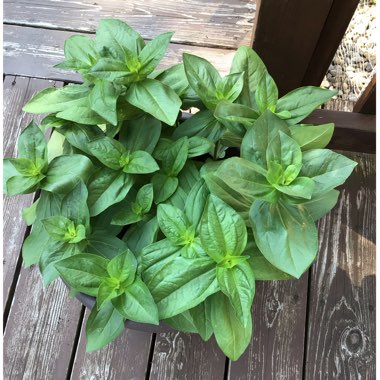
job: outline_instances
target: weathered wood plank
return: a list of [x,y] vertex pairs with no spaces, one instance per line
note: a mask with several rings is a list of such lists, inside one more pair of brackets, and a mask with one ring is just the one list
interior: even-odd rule
[[[52,66],[63,60],[63,48],[65,39],[74,34],[79,34],[70,32],[24,27],[9,25],[5,25],[3,30],[4,34],[4,73],[12,75],[21,75],[35,77],[69,81],[81,81],[80,76],[74,73],[57,69]],[[235,51],[213,48],[209,48],[186,45],[175,44],[171,44],[160,66],[161,68],[170,66],[176,63],[182,62],[182,53],[187,52],[201,56],[209,60],[223,73],[228,73],[234,52]]]
[[376,74],[374,74],[366,88],[356,103],[354,107],[353,111],[356,112],[367,114],[376,114]]
[[309,60],[309,64],[303,78],[302,83],[304,85],[320,85],[337,50],[340,44],[357,7],[359,0],[329,0],[331,7],[322,30],[320,33],[319,38],[314,50],[313,54]]
[[334,149],[357,152],[375,153],[376,149],[376,117],[373,115],[368,115],[352,112],[333,111],[324,109],[322,110],[316,110],[302,122],[306,123],[319,124],[329,123],[331,122],[335,124],[334,134],[330,143],[329,144],[329,149]]
[[65,380],[67,375],[78,323],[82,307],[77,300],[68,298],[68,292],[66,287],[59,279],[47,289],[43,289],[38,267],[22,269],[17,286],[4,336],[4,379],[24,379]]
[[238,361],[229,363],[228,379],[233,380],[291,379],[297,380],[302,378],[304,341],[308,279],[308,272],[298,280],[286,281],[263,281],[257,282],[256,292],[253,309],[253,335],[252,340],[247,350]]
[[[3,132],[4,144],[4,157],[15,157],[17,154],[16,142],[20,133],[34,117],[36,121],[40,120],[41,116],[26,114],[21,110],[26,101],[35,93],[49,86],[60,86],[63,84],[44,80],[25,78],[21,77],[7,76],[4,81],[4,128]],[[9,295],[19,258],[19,255],[26,230],[26,226],[21,217],[21,208],[30,206],[34,198],[34,194],[10,197],[4,196],[4,219],[3,232],[4,236],[3,245],[3,270],[4,274],[3,283],[3,310],[9,301]]]
[[320,247],[318,259],[311,272],[310,304],[308,334],[308,347],[305,368],[305,379],[375,379],[375,156],[364,154],[350,154],[350,157],[359,163],[355,172],[342,188],[340,198],[337,205],[332,212],[320,221]]
[[91,0],[60,0],[56,1],[48,0],[11,0],[5,0],[4,5],[4,18],[5,22],[22,25],[87,32],[94,32],[100,19],[105,18],[119,18],[126,22],[140,32],[144,38],[151,39],[160,33],[174,31],[173,41],[177,43],[189,43],[197,45],[235,48],[242,44],[249,44],[251,37],[256,5],[254,0],[233,0],[222,2],[218,0],[194,0],[190,2],[185,0],[168,0],[164,1],[150,0],[135,0],[131,1],[117,0],[99,0],[95,2]]
[[159,380],[176,379],[193,380],[197,379],[218,380],[222,380],[224,376],[226,358],[217,346],[213,336],[209,342],[204,342],[197,334],[186,334],[178,332],[176,333],[163,333],[157,334],[149,379]]
[[[79,343],[74,362],[73,369],[71,376],[71,380],[104,379],[110,380],[129,379],[135,379],[137,380],[144,379],[147,371],[152,334],[143,332],[126,329],[121,336],[101,350],[90,353],[86,353],[85,348],[86,343],[85,338],[85,323],[83,323]],[[86,321],[90,313],[86,310]]]
[[258,0],[258,6],[255,31],[253,38],[253,46],[265,63],[269,71],[274,78],[279,88],[280,93],[284,94],[300,86],[318,41],[331,7],[333,0],[296,0],[288,1],[266,0]]

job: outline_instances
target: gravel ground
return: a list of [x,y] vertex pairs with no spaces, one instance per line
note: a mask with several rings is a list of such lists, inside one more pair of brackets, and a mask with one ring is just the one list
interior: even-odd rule
[[326,88],[335,89],[339,91],[337,96],[328,103],[325,108],[329,109],[345,111],[352,111],[353,107],[360,95],[365,89],[376,69],[376,8],[375,1],[371,0],[361,0],[342,41],[323,81],[321,86]]

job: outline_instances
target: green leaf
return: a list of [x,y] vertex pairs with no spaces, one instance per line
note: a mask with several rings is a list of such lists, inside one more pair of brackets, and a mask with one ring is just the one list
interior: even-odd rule
[[193,226],[199,226],[200,221],[206,205],[209,193],[206,183],[202,180],[200,180],[195,183],[187,197],[185,205],[185,213],[187,217]]
[[62,193],[66,193],[74,188],[80,180],[86,182],[93,170],[92,162],[87,157],[77,154],[72,155],[63,155],[54,159],[50,164],[45,178],[41,183],[41,188],[48,191]]
[[339,195],[339,191],[333,189],[324,194],[317,195],[311,199],[307,202],[303,203],[302,205],[309,213],[313,219],[313,220],[317,220],[321,218],[329,212],[336,204],[338,200]]
[[120,132],[120,137],[119,141],[125,145],[127,149],[133,152],[136,151],[145,151],[152,154],[155,147],[160,137],[161,131],[161,122],[149,115],[145,114],[144,115],[134,120],[130,120],[125,122]]
[[183,62],[172,66],[165,70],[159,73],[155,78],[164,84],[172,88],[176,92],[178,96],[182,97],[185,93],[188,88],[189,88],[189,84],[185,72]]
[[225,76],[218,84],[217,91],[219,92],[217,93],[219,100],[224,99],[232,102],[236,100],[240,94],[243,88],[244,84],[244,73],[234,73]]
[[219,100],[220,100],[217,95],[218,84],[222,83],[222,79],[218,71],[211,64],[211,63],[204,59],[191,54],[183,53],[183,61],[186,75],[190,85],[209,110],[214,110]]
[[318,125],[310,125],[290,126],[291,137],[298,143],[302,151],[306,151],[312,149],[321,149],[326,147],[330,141],[334,131],[334,126],[333,122],[328,124]]
[[201,110],[182,123],[174,130],[173,137],[175,139],[188,136],[189,137],[196,136],[206,138],[211,141],[215,142],[219,140],[225,131],[225,127],[213,116],[213,111],[207,110]]
[[66,122],[66,124],[60,127],[57,131],[65,136],[65,139],[74,147],[84,152],[89,155],[92,155],[91,151],[88,144],[94,140],[101,139],[105,136],[103,131],[97,126],[91,126],[76,124],[70,122]]
[[44,286],[48,286],[52,282],[59,277],[59,274],[55,268],[55,264],[59,261],[67,257],[69,257],[75,254],[80,253],[80,247],[75,244],[69,244],[61,242],[55,242],[51,241],[45,246],[43,251],[39,259],[39,269],[41,273],[43,280]]
[[235,103],[231,103],[224,101],[218,103],[214,113],[215,118],[221,122],[234,123],[238,123],[248,128],[252,126],[254,122],[258,119],[259,115],[251,108],[247,106],[240,104]]
[[188,158],[196,157],[199,156],[212,152],[213,147],[214,149],[214,144],[207,139],[202,137],[197,136],[193,136],[188,139],[189,148],[188,151]]
[[256,243],[261,252],[270,263],[282,271],[291,275],[294,277],[299,278],[312,263],[316,256],[318,248],[318,241],[317,230],[313,220],[306,210],[301,206],[294,206],[279,202],[275,204],[269,204],[258,199],[252,206],[250,213],[250,219],[253,230]]
[[124,331],[124,319],[118,311],[113,306],[111,302],[107,302],[99,311],[96,307],[93,307],[86,324],[86,351],[90,352],[98,350],[102,348],[112,341]]
[[257,88],[255,94],[255,100],[257,105],[260,112],[261,113],[265,112],[268,109],[274,113],[278,99],[278,90],[276,85],[272,77],[266,72],[262,77],[258,83]]
[[36,210],[38,202],[38,198],[32,205],[28,207],[24,207],[22,210],[22,218],[25,223],[29,226],[33,224],[35,222],[36,218]]
[[90,90],[87,85],[70,84],[61,88],[50,87],[41,91],[32,98],[23,108],[24,112],[35,113],[52,113],[59,112],[74,106],[79,103],[81,103],[83,98],[86,98]]
[[178,140],[164,152],[164,156],[162,158],[162,167],[164,172],[168,175],[173,177],[178,175],[185,165],[188,157],[189,145],[188,139],[185,137]]
[[19,174],[26,177],[39,177],[43,176],[43,173],[41,173],[42,168],[37,166],[32,160],[25,158],[9,158],[8,161],[12,164]]
[[141,268],[143,275],[143,279],[149,279],[155,276],[159,270],[163,268],[167,263],[171,262],[174,258],[179,256],[183,247],[178,246],[173,243],[168,239],[163,239],[148,245],[144,247],[141,253]]
[[22,249],[22,256],[24,261],[24,265],[27,267],[38,262],[43,252],[47,250],[47,248],[51,242],[51,240],[42,223],[41,220],[48,217],[61,214],[61,209],[62,197],[59,195],[44,191],[41,192],[36,209],[36,220],[32,227],[31,233],[25,240]]
[[244,72],[244,85],[241,93],[236,102],[255,109],[255,92],[259,82],[264,74],[267,72],[264,64],[258,55],[250,48],[246,46],[240,46],[236,52],[233,59],[230,72],[233,73],[240,73]]
[[61,214],[66,217],[72,220],[77,224],[82,224],[87,227],[89,227],[89,211],[87,205],[88,192],[86,186],[81,180],[70,192],[63,197],[61,207]]
[[229,357],[232,360],[237,360],[243,353],[251,341],[252,331],[252,321],[250,318],[246,326],[237,318],[234,310],[227,297],[220,292],[211,297],[211,322],[217,343],[225,355]]
[[119,283],[116,279],[110,278],[105,278],[101,283],[99,287],[96,299],[96,305],[97,309],[101,309],[107,301],[109,301],[119,296],[121,292],[119,287]]
[[85,253],[82,253],[62,260],[55,264],[55,267],[60,274],[60,275],[68,285],[76,290],[92,296],[96,296],[100,285],[104,278],[108,278],[107,265],[109,261],[97,255]]
[[137,262],[134,256],[131,251],[127,250],[121,254],[115,257],[108,263],[107,268],[108,273],[110,277],[115,278],[121,282],[125,286],[129,286],[135,279],[135,275],[137,267]]
[[141,64],[141,67],[139,71],[139,76],[145,76],[150,74],[156,67],[159,63],[163,57],[174,33],[170,32],[162,34],[155,38],[151,41],[147,43],[140,53],[138,58]]
[[111,169],[118,170],[122,167],[121,163],[121,159],[122,155],[126,153],[125,147],[118,141],[109,137],[103,137],[98,139],[91,141],[87,144],[89,151],[103,164]]
[[116,237],[117,236],[110,235],[110,232],[106,230],[96,230],[91,233],[87,238],[87,242],[86,251],[103,257],[109,259],[111,259],[119,255],[126,250],[127,246],[124,242]]
[[302,153],[300,148],[298,144],[290,137],[286,134],[281,131],[279,131],[277,135],[270,141],[266,153],[266,159],[267,163],[274,162],[280,165],[283,173],[281,184],[287,185],[291,183],[298,175],[301,169],[302,163]]
[[100,58],[97,62],[91,69],[90,74],[95,77],[105,81],[111,82],[115,84],[126,85],[136,81],[138,77],[136,72],[131,72],[126,62],[112,59],[108,58]]
[[157,238],[158,229],[158,225],[156,217],[143,221],[129,228],[123,239],[125,239],[128,246],[135,255],[137,257],[139,257],[142,250],[147,246],[153,243]]
[[181,101],[177,94],[169,87],[156,80],[148,78],[144,80],[131,85],[126,94],[126,100],[131,104],[169,125],[174,125],[177,119],[181,104]]
[[241,157],[257,164],[266,169],[267,165],[266,152],[270,142],[278,134],[279,130],[286,134],[290,134],[289,130],[286,123],[267,110],[259,117],[243,138],[241,146]]
[[[259,166],[242,158],[234,157],[224,161],[214,174],[218,179],[219,186],[221,186],[228,191],[225,187],[231,189],[245,199],[251,204],[257,198],[264,199],[270,202],[277,201],[277,196],[276,191],[261,172],[262,170]],[[210,180],[208,175],[205,179],[208,184]],[[224,186],[220,183],[224,181]]]
[[135,280],[131,285],[130,284],[123,294],[112,300],[113,305],[123,317],[137,322],[154,324],[158,325],[159,323],[157,306],[156,305],[153,298],[144,282],[137,276]]
[[186,310],[196,306],[218,290],[216,279],[215,263],[209,258],[200,258],[192,259],[177,257],[165,265],[151,277],[147,278],[145,273],[144,278],[156,302],[159,312],[160,319],[169,318]]
[[157,209],[157,218],[160,228],[166,237],[176,245],[183,245],[190,244],[194,238],[194,232],[196,231],[191,231],[187,218],[183,211],[177,208],[167,204],[160,204]]
[[124,172],[132,174],[147,174],[152,173],[160,169],[154,158],[150,154],[144,151],[135,151],[129,155],[128,163],[124,165],[123,170]]
[[304,176],[312,178],[315,182],[314,194],[321,194],[333,189],[337,186],[343,184],[352,172],[357,163],[344,156],[327,149],[316,149],[305,152],[303,155],[302,168],[300,174]]
[[45,176],[43,175],[40,175],[31,177],[18,176],[14,176],[10,178],[6,181],[6,194],[12,196],[12,195],[32,193],[38,189],[40,183]]
[[251,267],[246,260],[231,268],[217,267],[217,279],[221,290],[229,299],[238,319],[242,322],[245,327],[251,322],[251,308],[255,291],[255,279]]
[[315,186],[315,182],[311,178],[303,177],[297,177],[292,183],[288,185],[274,185],[274,187],[283,193],[291,196],[300,198],[311,199]]
[[139,54],[145,45],[143,38],[133,29],[123,21],[115,19],[103,19],[99,21],[99,25],[97,29],[95,42],[97,51],[104,56],[110,55],[115,58],[123,61],[125,57],[125,51],[129,50],[137,55]]
[[123,200],[133,185],[133,178],[128,174],[121,171],[117,171],[107,168],[102,168],[95,172],[89,181],[89,197],[88,201],[90,210],[90,216],[96,216],[112,205]]
[[244,253],[248,254],[250,257],[248,261],[251,267],[255,280],[268,280],[272,281],[293,279],[293,277],[286,273],[278,269],[269,262],[262,254],[257,247],[253,247],[249,244],[250,246],[247,245],[247,247]]
[[66,39],[64,46],[65,61],[61,64],[54,66],[56,67],[78,69],[79,72],[90,68],[98,58],[98,54],[95,49],[95,41],[87,36],[75,35]]
[[154,194],[154,200],[157,204],[165,201],[177,190],[179,181],[177,177],[171,177],[165,174],[158,173],[152,177],[151,182],[153,184]]
[[142,213],[147,213],[150,211],[153,201],[153,186],[152,184],[148,184],[143,186],[139,189],[137,193],[136,200],[137,203],[141,208]]
[[286,119],[287,125],[294,125],[301,121],[320,105],[326,102],[334,96],[337,92],[318,87],[306,86],[293,90],[278,100],[276,109],[276,113],[287,111],[291,113],[291,117]]
[[216,174],[208,173],[204,178],[206,182],[208,188],[211,194],[213,194],[217,196],[236,210],[243,218],[246,222],[248,219],[248,212],[252,203],[252,201],[246,198],[236,191],[230,187],[222,180]]
[[44,134],[38,126],[32,121],[21,133],[19,137],[17,142],[19,158],[20,157],[28,159],[37,164],[42,163],[47,161],[47,145]]
[[43,224],[50,237],[51,237],[55,240],[60,241],[71,243],[77,243],[85,239],[86,235],[85,229],[83,225],[79,225],[75,226],[74,222],[67,218],[63,216],[54,216],[43,219],[42,222]]
[[113,125],[117,125],[118,120],[117,117],[117,100],[120,93],[114,86],[113,84],[105,81],[97,81],[95,85],[89,95],[89,100],[91,109],[101,116],[105,120]]
[[213,195],[210,195],[206,209],[203,215],[200,230],[200,236],[203,247],[211,258],[217,262],[221,262],[227,256],[237,256],[242,254],[247,242],[247,230],[244,222],[237,212],[217,197]]

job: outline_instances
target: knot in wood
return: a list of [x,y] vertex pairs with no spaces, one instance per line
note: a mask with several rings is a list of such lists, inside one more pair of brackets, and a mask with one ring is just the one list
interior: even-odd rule
[[342,335],[341,342],[343,350],[350,356],[356,356],[361,354],[365,349],[367,339],[364,334],[359,327],[355,327],[351,328],[350,327],[345,329]]

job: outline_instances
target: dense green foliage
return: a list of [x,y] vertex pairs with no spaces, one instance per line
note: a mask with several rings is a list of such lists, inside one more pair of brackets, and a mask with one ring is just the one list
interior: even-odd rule
[[[183,63],[164,70],[156,70],[173,34],[167,32],[147,43],[129,26],[119,20],[101,20],[95,39],[82,36],[72,36],[65,42],[65,61],[57,67],[80,72],[85,83],[45,89],[31,99],[23,109],[28,113],[50,113],[39,126],[32,122],[21,134],[18,141],[18,158],[6,158],[4,162],[5,192],[10,195],[30,193],[40,190],[39,199],[23,213],[25,221],[33,226],[22,250],[25,265],[39,264],[45,286],[60,277],[74,290],[97,298],[87,324],[87,347],[89,351],[101,348],[121,333],[126,319],[145,323],[158,324],[160,320],[182,331],[198,333],[207,341],[214,333],[220,348],[234,361],[244,352],[251,338],[252,330],[251,308],[255,292],[255,280],[277,280],[299,278],[315,260],[318,244],[315,222],[335,205],[339,193],[335,188],[344,182],[356,165],[352,160],[325,148],[332,136],[334,124],[314,126],[298,124],[316,108],[334,95],[331,91],[314,87],[299,88],[280,98],[276,85],[260,58],[252,49],[242,46],[236,51],[230,73],[224,77],[205,59],[184,53]],[[181,109],[197,106],[199,111],[184,121],[180,121]],[[44,132],[51,127],[52,133],[48,143],[45,139]]]

